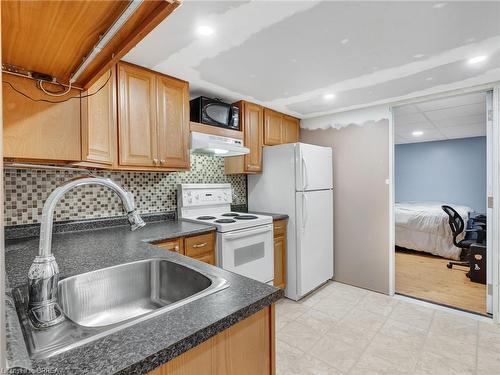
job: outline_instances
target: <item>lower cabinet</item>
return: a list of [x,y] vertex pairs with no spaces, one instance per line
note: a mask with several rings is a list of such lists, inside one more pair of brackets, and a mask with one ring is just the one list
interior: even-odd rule
[[274,222],[274,281],[273,283],[275,287],[283,289],[286,287],[286,233],[287,220],[278,220]]
[[215,232],[200,235],[166,240],[153,243],[155,245],[161,248],[179,253],[209,264],[215,265]]
[[149,373],[151,375],[239,375],[275,375],[275,318],[274,305],[271,305],[229,328],[161,366]]

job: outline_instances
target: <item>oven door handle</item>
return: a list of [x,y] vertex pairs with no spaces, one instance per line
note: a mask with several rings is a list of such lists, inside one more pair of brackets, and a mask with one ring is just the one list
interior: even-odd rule
[[272,231],[272,226],[267,226],[269,227],[259,228],[242,231],[238,233],[228,233],[223,235],[224,240],[229,239],[227,240],[231,240],[246,237],[252,235],[264,233]]

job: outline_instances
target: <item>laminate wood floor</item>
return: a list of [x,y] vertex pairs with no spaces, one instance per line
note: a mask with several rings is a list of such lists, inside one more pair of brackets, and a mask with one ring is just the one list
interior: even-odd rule
[[461,309],[468,311],[486,315],[486,285],[472,282],[465,275],[468,270],[464,267],[457,267],[449,270],[446,266],[448,260],[443,258],[422,253],[414,252],[406,252],[396,251],[396,292],[408,296]]

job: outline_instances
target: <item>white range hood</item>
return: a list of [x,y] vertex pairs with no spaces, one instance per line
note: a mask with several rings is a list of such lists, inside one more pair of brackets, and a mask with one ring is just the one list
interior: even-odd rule
[[243,140],[232,138],[196,132],[191,132],[191,140],[190,149],[191,153],[196,153],[209,154],[224,157],[248,154],[250,150],[243,146]]

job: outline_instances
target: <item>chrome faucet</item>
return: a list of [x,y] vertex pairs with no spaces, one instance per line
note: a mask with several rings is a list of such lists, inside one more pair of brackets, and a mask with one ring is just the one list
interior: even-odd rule
[[59,269],[51,250],[53,219],[53,215],[57,204],[64,194],[73,188],[86,185],[100,185],[108,187],[119,196],[126,211],[128,220],[132,231],[145,226],[145,223],[136,211],[133,195],[109,179],[94,177],[79,177],[67,182],[53,191],[45,202],[42,213],[39,249],[39,255],[34,260],[28,272],[28,315],[34,327],[43,328],[57,324],[62,321],[64,317],[57,301],[57,296],[59,276]]

